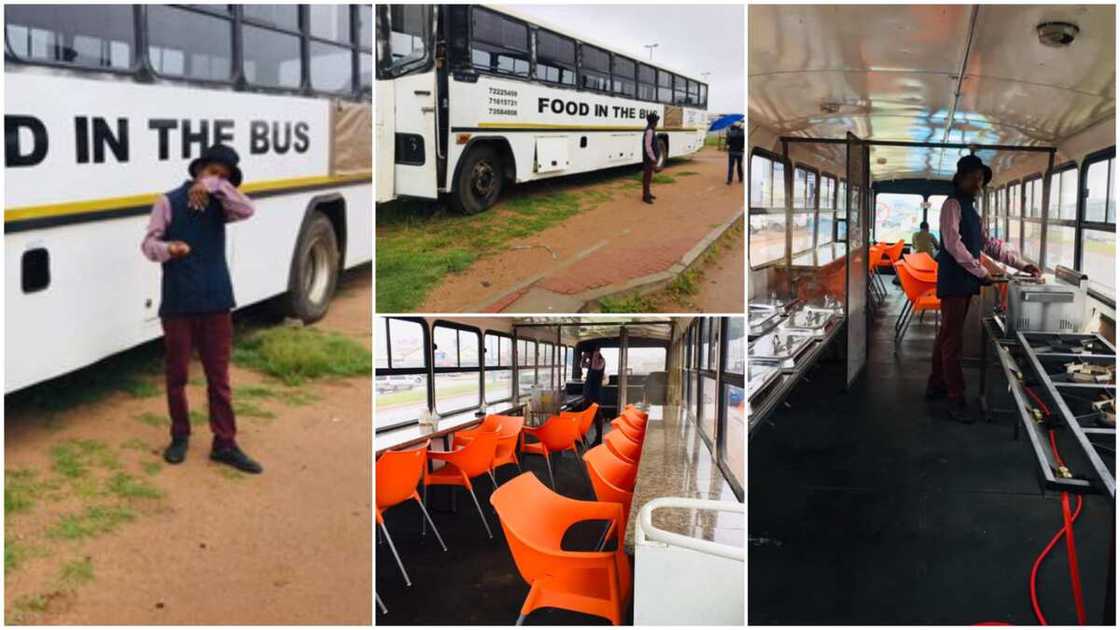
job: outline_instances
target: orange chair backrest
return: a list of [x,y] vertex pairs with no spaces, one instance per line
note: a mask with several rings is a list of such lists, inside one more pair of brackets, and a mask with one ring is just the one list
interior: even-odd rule
[[640,456],[641,446],[627,437],[620,431],[611,431],[606,434],[604,440],[607,445],[612,451],[626,460],[636,463]]
[[868,262],[869,270],[874,271],[882,257],[882,246],[878,244],[874,244],[869,247],[869,251]]
[[553,452],[562,451],[571,448],[576,439],[577,423],[577,417],[558,415],[550,418],[536,431],[536,435],[548,451]]
[[898,242],[888,247],[886,251],[891,263],[896,263],[899,259],[905,246],[905,241],[901,238]]
[[599,409],[598,403],[592,403],[588,408],[583,411],[580,417],[577,429],[579,431],[578,435],[582,436],[586,434],[590,428]]
[[390,507],[410,498],[415,492],[425,470],[426,454],[430,441],[426,441],[419,445],[405,450],[389,450],[376,460],[376,486],[375,493],[376,505],[379,510]]
[[615,489],[632,493],[636,479],[637,466],[620,458],[615,454],[603,443],[585,452],[583,458],[588,465],[593,470],[592,481],[596,491],[596,496],[601,500],[615,500],[600,495],[596,483],[596,476],[600,481],[604,481]]
[[626,418],[633,427],[644,430],[646,424],[648,420],[648,414],[644,414],[635,407],[628,406],[623,410],[622,417]]
[[894,266],[903,290],[909,300],[913,302],[920,298],[926,285],[918,281],[911,275],[904,262],[897,262]]
[[499,437],[499,432],[485,432],[477,434],[467,445],[455,452],[453,463],[469,477],[474,477],[490,470],[495,455]]
[[644,441],[644,431],[633,426],[626,416],[621,416],[612,421],[612,426],[621,431],[629,438],[640,444]]
[[524,423],[524,418],[517,416],[496,416],[501,418],[501,424],[498,431],[498,438],[496,450],[496,457],[505,457],[516,450],[518,442]]
[[488,414],[483,419],[480,425],[471,430],[476,431],[497,431],[501,425],[503,418],[509,417],[493,414]]
[[539,577],[553,574],[558,559],[552,555],[561,551],[561,543],[567,524],[572,522],[571,513],[578,513],[581,502],[558,495],[542,484],[532,472],[526,472],[505,483],[492,493],[490,500],[498,515],[516,565],[523,578],[530,583]]

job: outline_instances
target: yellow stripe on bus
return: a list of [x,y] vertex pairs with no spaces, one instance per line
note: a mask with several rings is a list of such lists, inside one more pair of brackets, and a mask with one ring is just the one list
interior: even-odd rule
[[[153,204],[162,193],[149,193],[138,195],[108,198],[77,202],[20,207],[5,210],[4,223],[26,220],[91,213]],[[287,189],[328,184],[338,184],[372,180],[372,170],[351,175],[331,176],[317,176],[281,179],[245,183],[240,189],[246,193],[268,192]]]
[[[478,128],[517,129],[555,129],[559,130],[570,129],[579,129],[584,130],[589,129],[597,131],[642,131],[647,127],[643,126],[607,126],[564,124],[528,123],[478,122]],[[657,131],[698,131],[698,128],[669,127],[659,127]]]

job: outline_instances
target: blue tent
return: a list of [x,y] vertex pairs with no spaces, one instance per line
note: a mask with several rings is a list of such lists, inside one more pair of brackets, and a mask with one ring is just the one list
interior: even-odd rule
[[708,132],[712,132],[719,131],[728,127],[737,122],[744,120],[744,114],[727,114],[713,121],[709,127]]

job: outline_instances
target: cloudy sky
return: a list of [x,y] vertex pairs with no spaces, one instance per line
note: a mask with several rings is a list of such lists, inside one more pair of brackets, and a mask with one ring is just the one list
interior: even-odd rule
[[649,53],[642,44],[658,43],[653,52],[653,60],[696,76],[709,71],[707,79],[710,86],[709,111],[725,113],[743,113],[745,109],[745,70],[744,65],[745,19],[742,5],[584,5],[521,4],[517,5],[499,5],[532,18],[539,19],[566,31],[606,43],[641,60],[647,60]]

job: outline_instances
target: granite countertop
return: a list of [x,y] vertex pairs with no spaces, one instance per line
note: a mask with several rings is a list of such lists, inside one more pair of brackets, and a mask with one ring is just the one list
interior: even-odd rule
[[[733,501],[737,499],[699,433],[695,423],[687,419],[679,406],[654,406],[649,409],[649,417],[625,539],[626,551],[633,553],[637,518],[641,507],[652,499],[665,496]],[[653,512],[652,519],[654,526],[664,530],[724,544],[744,545],[746,527],[744,515],[736,513],[678,508],[661,508]]]

